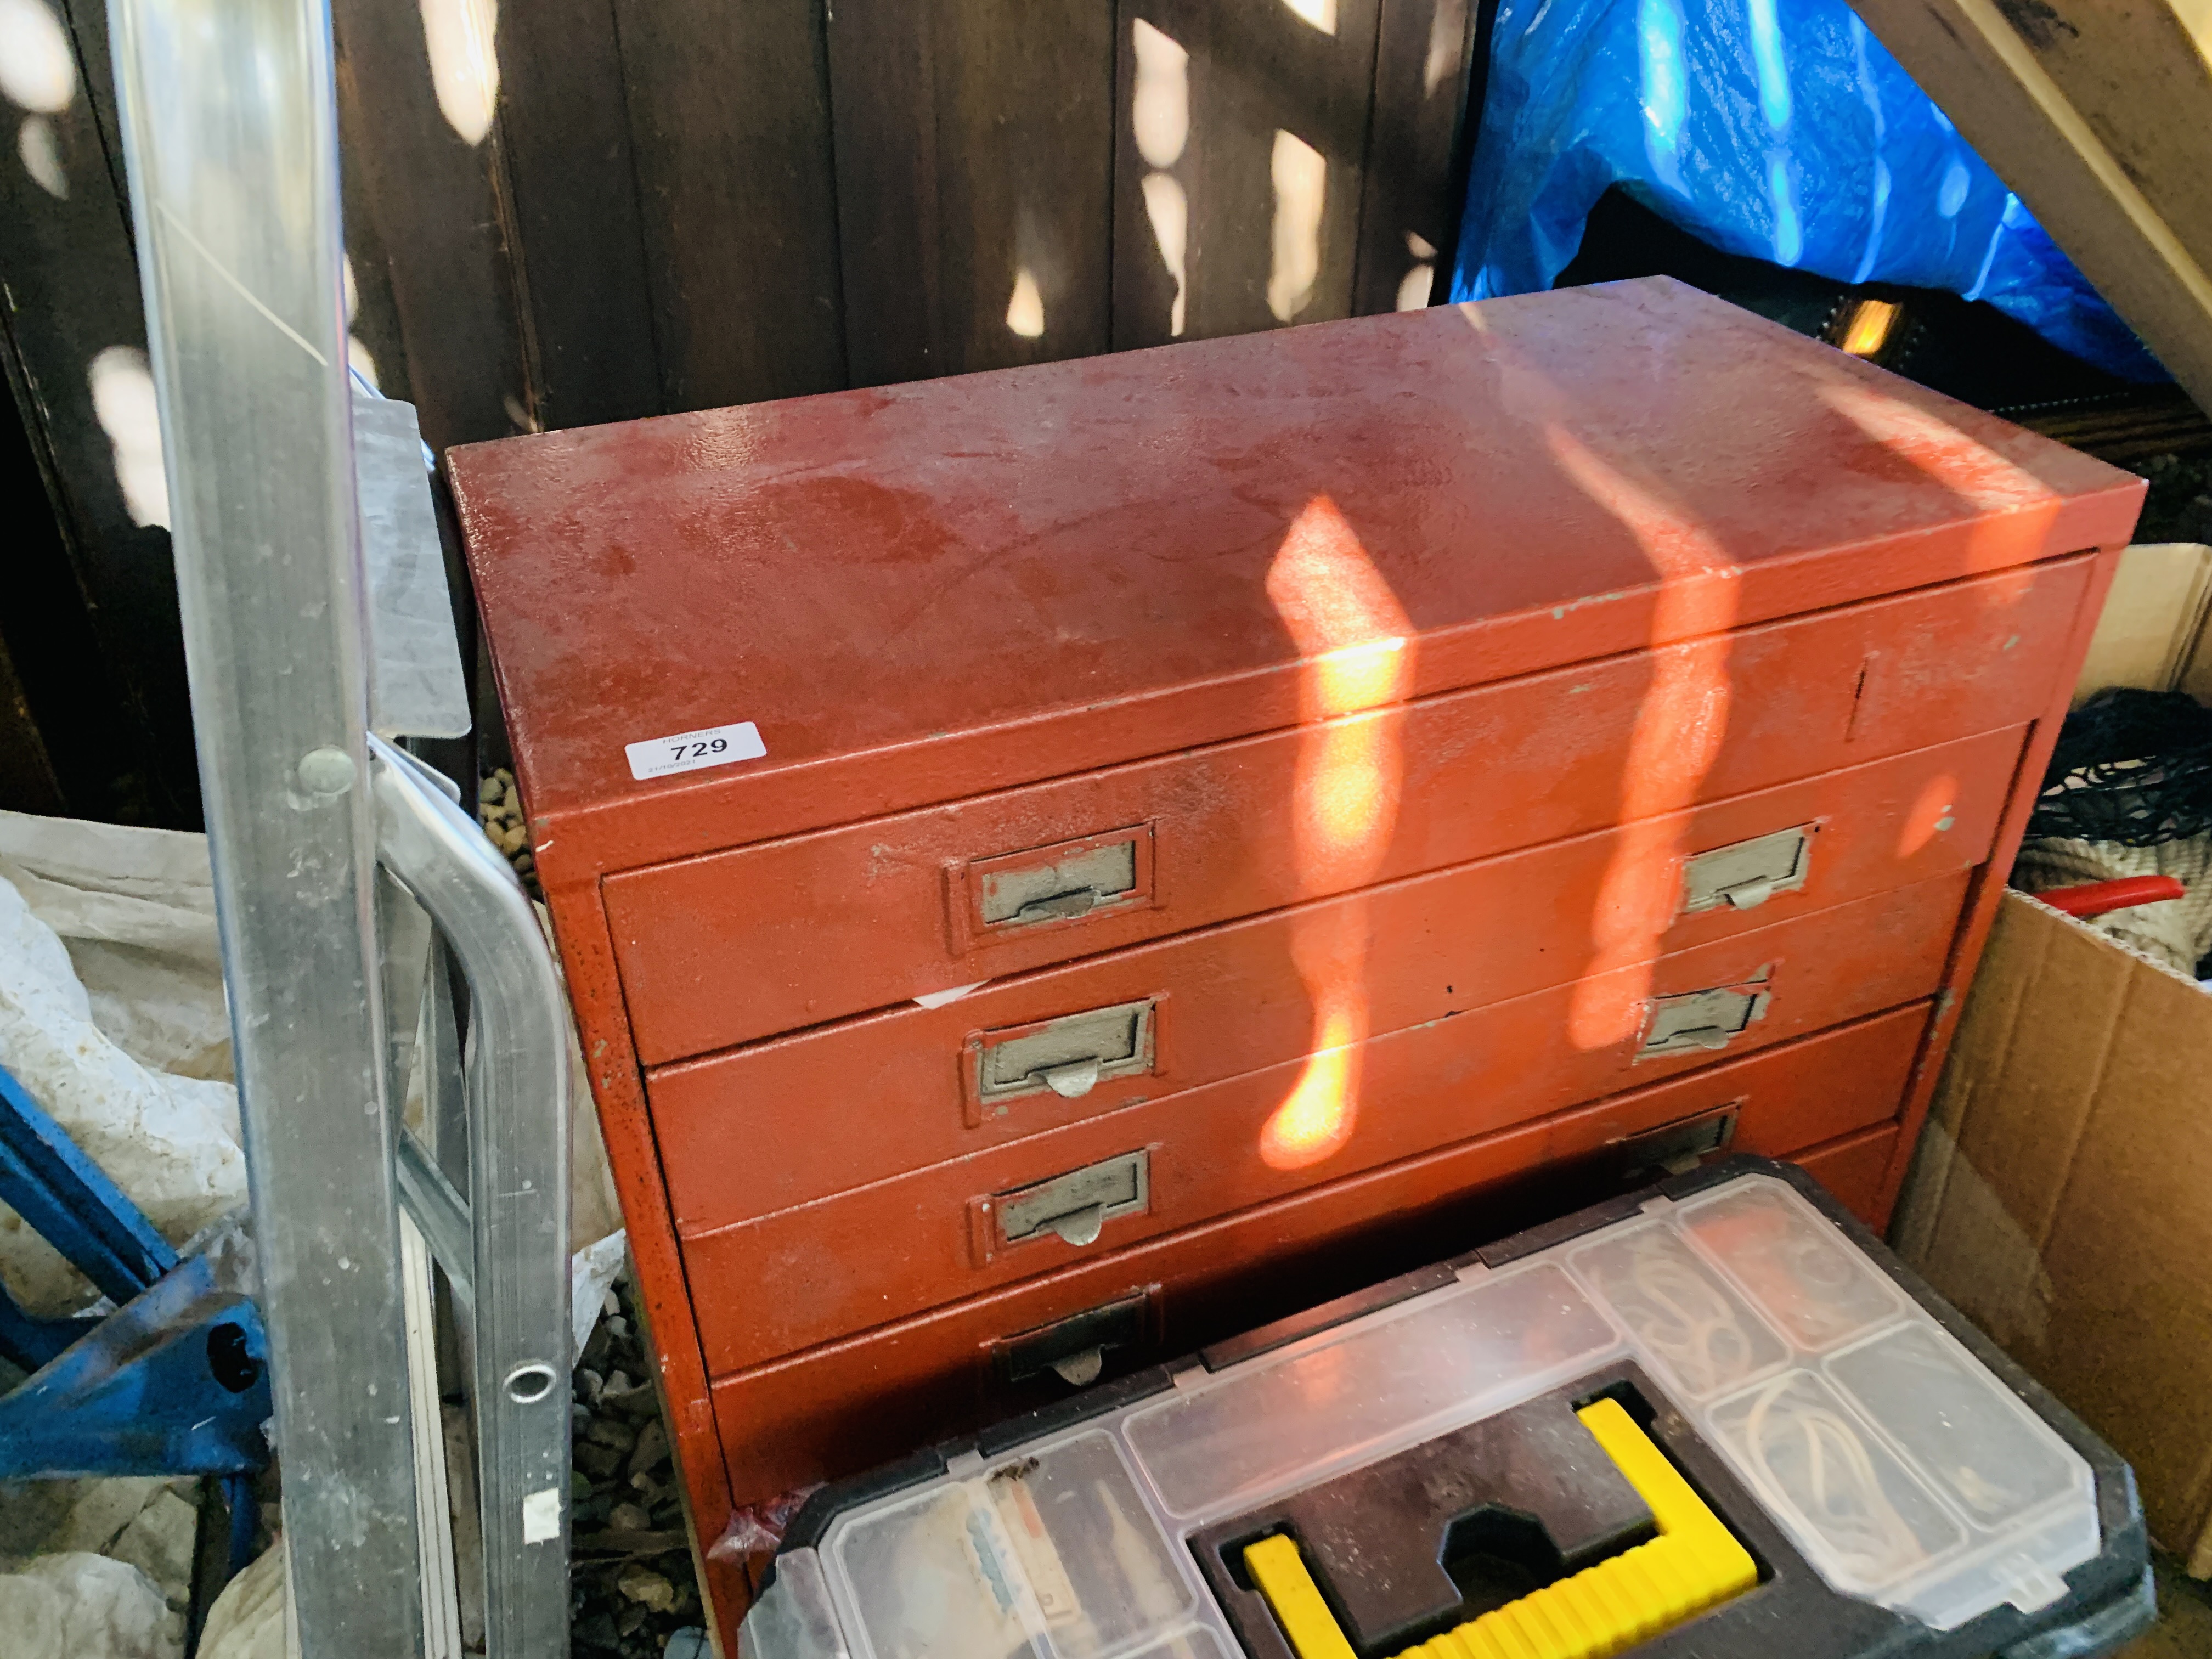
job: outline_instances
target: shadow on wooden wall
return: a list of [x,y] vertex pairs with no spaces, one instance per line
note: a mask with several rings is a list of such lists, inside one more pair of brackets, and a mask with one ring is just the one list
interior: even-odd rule
[[1469,0],[758,0],[738,7],[641,0],[558,0],[500,11],[496,0],[337,1],[350,250],[361,299],[356,330],[388,390],[416,401],[433,444],[990,368],[1382,310],[1428,296],[1415,277],[1454,234],[1472,14]]
[[[351,334],[356,364],[388,394],[414,402],[432,445],[1096,354],[1426,303],[1456,234],[1476,0],[334,0]],[[117,690],[150,820],[185,823],[197,817],[165,529],[127,486],[151,403],[114,375],[143,363],[143,337],[100,0],[28,0],[8,9],[45,75],[0,75],[16,141],[0,195],[9,366],[107,678]]]

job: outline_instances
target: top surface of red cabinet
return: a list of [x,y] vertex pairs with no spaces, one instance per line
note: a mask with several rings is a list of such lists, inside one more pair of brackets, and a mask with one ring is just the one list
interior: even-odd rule
[[[474,445],[452,453],[453,483],[548,884],[902,809],[2125,540],[2140,501],[2140,480],[1662,278]],[[736,735],[701,769],[636,777],[629,745],[750,722],[764,754]],[[649,773],[673,744],[642,750]]]

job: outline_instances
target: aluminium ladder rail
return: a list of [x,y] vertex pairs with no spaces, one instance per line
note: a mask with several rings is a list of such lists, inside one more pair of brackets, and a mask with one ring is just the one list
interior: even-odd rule
[[489,1653],[495,1659],[565,1659],[568,1650],[568,1523],[570,1450],[569,1197],[567,1016],[565,1000],[530,902],[507,862],[418,761],[372,735],[380,861],[428,912],[467,977],[471,1013],[465,1078],[465,1198],[410,1133],[396,1138],[399,1194],[469,1314]]
[[[569,1356],[567,1014],[550,954],[514,876],[428,769],[370,734],[369,651],[345,337],[331,34],[326,0],[109,0],[112,46],[171,503],[173,544],[272,1366],[293,1610],[305,1659],[405,1659],[426,1650],[416,1449],[440,1445],[440,1425],[412,1420],[399,1207],[403,1200],[454,1287],[472,1374],[489,1659],[566,1659]],[[464,971],[470,991],[465,1145],[427,1155],[396,1121],[411,1022],[398,1006],[422,980],[420,903]],[[427,1028],[438,1031],[442,975],[434,975]]]

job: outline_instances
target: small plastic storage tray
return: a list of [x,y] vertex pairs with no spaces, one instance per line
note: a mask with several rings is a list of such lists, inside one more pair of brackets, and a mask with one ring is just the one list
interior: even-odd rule
[[1778,1170],[1698,1182],[1544,1231],[1561,1241],[1523,1255],[1498,1248],[1439,1275],[1435,1287],[1211,1370],[1196,1362],[1145,1386],[1100,1390],[1095,1413],[1061,1411],[1032,1438],[987,1437],[994,1449],[940,1453],[942,1473],[878,1497],[831,1487],[801,1519],[746,1630],[757,1659],[1226,1659],[1243,1651],[1194,1564],[1190,1536],[1218,1521],[1625,1363],[1638,1367],[1759,1505],[1828,1589],[1936,1634],[2008,1607],[2008,1629],[2068,1611],[2069,1575],[2112,1547],[2143,1552],[2124,1470],[2125,1539],[2106,1539],[2093,1463]]

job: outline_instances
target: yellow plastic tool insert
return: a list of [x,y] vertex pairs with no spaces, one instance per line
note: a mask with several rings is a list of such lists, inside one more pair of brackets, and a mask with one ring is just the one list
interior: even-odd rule
[[[1577,1414],[1650,1508],[1658,1536],[1410,1649],[1397,1659],[1607,1659],[1753,1587],[1757,1575],[1753,1559],[1617,1401],[1601,1399]],[[1243,1555],[1249,1572],[1301,1659],[1357,1659],[1291,1538],[1276,1534],[1247,1547]]]

